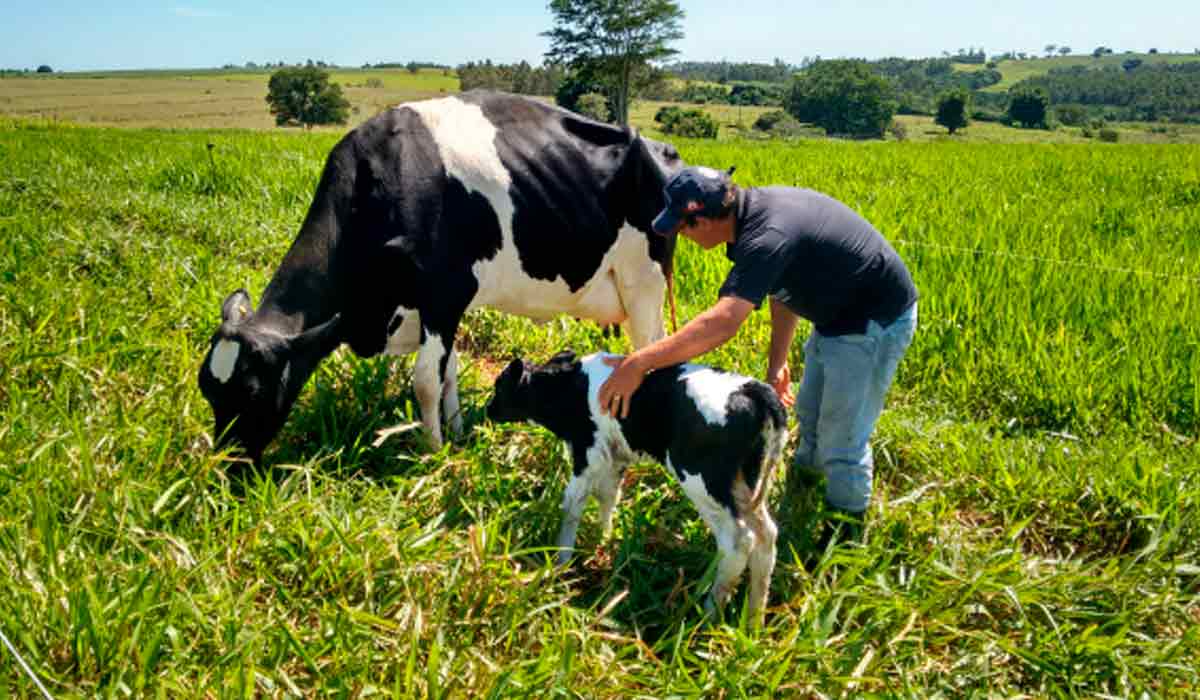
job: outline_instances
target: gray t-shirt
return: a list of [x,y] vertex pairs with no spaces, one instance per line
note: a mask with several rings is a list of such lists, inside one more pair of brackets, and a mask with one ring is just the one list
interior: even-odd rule
[[737,296],[758,306],[767,295],[774,297],[798,315],[811,321],[818,332],[827,336],[865,333],[869,319],[887,326],[918,299],[910,273],[894,249],[869,222],[841,202],[819,192],[791,187],[743,188],[737,206],[734,242],[727,245],[726,256],[735,263],[718,295]]

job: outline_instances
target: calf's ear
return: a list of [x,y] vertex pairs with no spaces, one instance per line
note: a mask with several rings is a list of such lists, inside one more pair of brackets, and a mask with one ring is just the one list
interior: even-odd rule
[[236,324],[241,321],[247,316],[254,312],[253,305],[247,292],[243,289],[238,289],[229,295],[224,301],[222,305],[222,322],[227,323],[231,322]]
[[556,354],[548,361],[546,366],[565,371],[573,368],[578,364],[576,355],[573,351],[568,349],[560,352]]

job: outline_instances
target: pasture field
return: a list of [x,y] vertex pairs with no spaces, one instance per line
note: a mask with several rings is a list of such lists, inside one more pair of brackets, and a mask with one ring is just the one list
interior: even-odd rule
[[[662,468],[646,462],[633,468],[610,541],[600,542],[593,506],[585,517],[577,563],[560,573],[548,561],[569,466],[557,440],[539,428],[489,425],[482,417],[492,375],[514,353],[540,360],[560,349],[626,348],[590,324],[564,320],[542,326],[484,311],[470,316],[460,337],[467,436],[431,455],[411,432],[373,447],[376,429],[413,420],[411,360],[357,359],[343,349],[320,366],[259,473],[247,473],[210,451],[211,416],[194,379],[225,294],[244,285],[256,300],[298,228],[335,133],[109,129],[9,120],[0,122],[0,577],[0,627],[56,698],[193,697],[1196,697],[1200,682],[1200,150],[1162,145],[678,142],[689,162],[737,167],[741,185],[801,184],[836,195],[876,223],[908,261],[921,292],[920,326],[876,435],[877,489],[864,542],[814,552],[819,495],[810,493],[778,518],[784,531],[764,629],[746,629],[739,594],[723,619],[706,623],[697,607],[712,576],[710,535]],[[680,317],[688,319],[710,303],[729,263],[682,241],[676,264]],[[759,311],[728,346],[702,359],[757,376],[764,371],[769,319]],[[5,649],[0,649],[0,697],[40,697]]]
[[[276,128],[265,101],[270,71],[212,70],[180,71],[166,70],[35,75],[0,78],[0,113],[19,118],[40,118],[109,126],[181,128]],[[458,77],[438,69],[422,69],[415,74],[403,69],[330,69],[330,81],[340,84],[352,107],[351,126],[394,104],[459,92]],[[342,133],[346,127],[336,126],[317,129]]]
[[[220,128],[277,129],[265,103],[269,71],[211,70],[178,71],[164,70],[36,75],[0,78],[0,114],[18,119],[62,121],[87,125],[133,128]],[[386,108],[402,102],[459,92],[458,78],[440,69],[421,69],[416,75],[402,69],[331,69],[331,80],[341,85],[353,108],[348,126],[315,127],[315,131],[338,134]],[[905,127],[906,140],[920,142],[947,140],[974,143],[1089,143],[1078,128],[1060,128],[1053,131],[1014,128],[995,123],[976,122],[952,137],[930,117],[897,115],[896,120]],[[669,105],[705,111],[720,124],[719,141],[759,137],[751,128],[761,114],[778,108],[713,104],[704,105],[638,100],[631,106],[630,123],[651,136],[662,137],[654,116],[661,107]],[[1200,125],[1112,124],[1124,143],[1200,143]],[[885,138],[896,140],[890,132]]]

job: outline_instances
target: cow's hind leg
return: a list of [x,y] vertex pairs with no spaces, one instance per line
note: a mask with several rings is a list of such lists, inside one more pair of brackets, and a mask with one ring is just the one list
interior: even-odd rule
[[623,249],[613,267],[619,296],[626,318],[624,325],[634,348],[638,349],[664,337],[663,305],[666,288],[666,280],[661,265],[649,259],[643,234],[637,233],[643,238],[636,247],[630,246]]
[[764,502],[758,506],[756,510],[746,516],[747,523],[754,535],[753,543],[749,555],[749,586],[748,597],[749,617],[757,625],[761,625],[768,597],[770,582],[776,559],[776,542],[778,530]]

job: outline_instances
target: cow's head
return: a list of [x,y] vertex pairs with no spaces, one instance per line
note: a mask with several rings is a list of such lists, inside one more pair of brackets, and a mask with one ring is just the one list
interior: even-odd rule
[[255,462],[281,428],[300,390],[321,359],[330,353],[340,343],[338,331],[339,316],[311,329],[290,337],[254,323],[254,310],[248,294],[242,289],[228,296],[222,306],[222,324],[212,338],[210,348],[200,368],[198,380],[200,389],[212,408],[215,421],[214,434],[218,446],[234,446]]
[[627,215],[629,222],[635,227],[648,233],[651,232],[651,223],[665,205],[664,189],[668,181],[686,165],[673,145],[637,135],[631,154],[633,173],[632,181],[634,205]]

